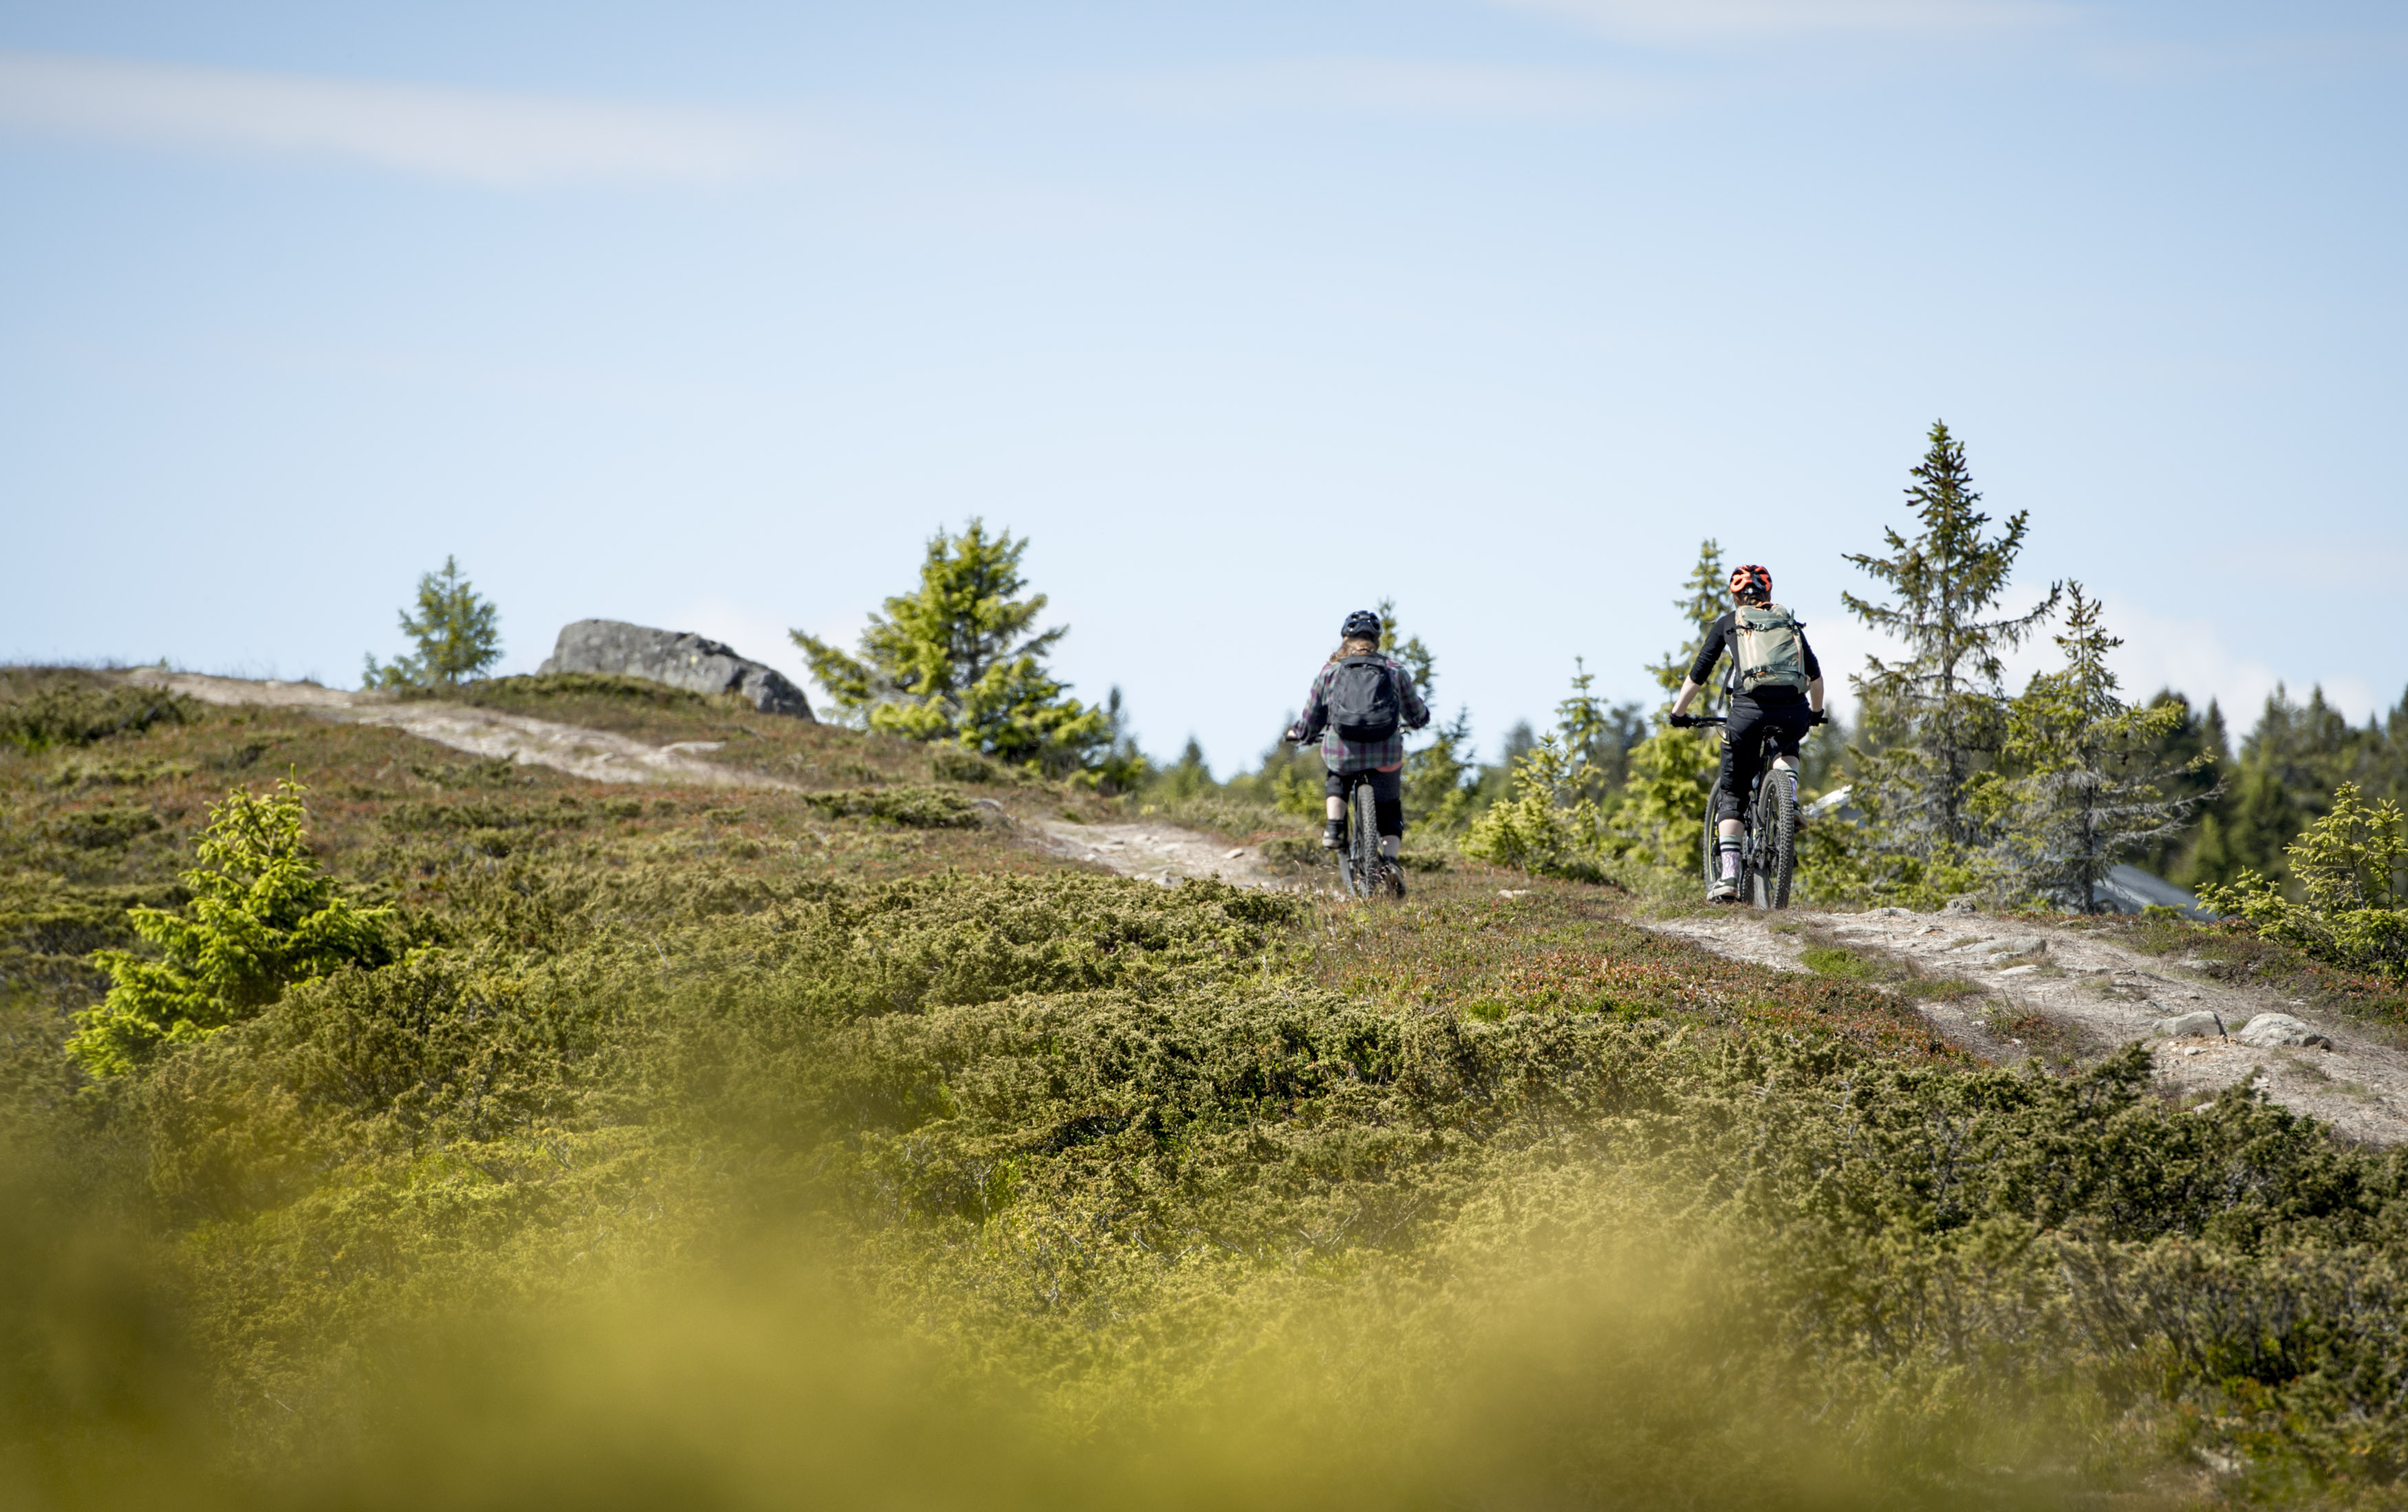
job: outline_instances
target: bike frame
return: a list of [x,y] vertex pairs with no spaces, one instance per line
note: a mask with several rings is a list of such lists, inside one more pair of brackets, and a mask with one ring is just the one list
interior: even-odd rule
[[1401,863],[1389,862],[1380,853],[1376,821],[1376,802],[1368,774],[1355,774],[1347,799],[1347,844],[1338,852],[1343,888],[1349,895],[1366,898],[1396,894],[1390,880],[1390,869]]
[[[1742,892],[1755,906],[1779,910],[1787,907],[1794,871],[1797,820],[1797,770],[1774,747],[1769,728],[1758,737],[1760,751],[1766,753],[1742,824],[1740,882]],[[1719,822],[1716,817],[1722,782],[1718,775],[1706,809],[1701,844],[1701,867],[1710,889],[1719,880]],[[1728,726],[1727,716],[1698,717],[1696,727]]]

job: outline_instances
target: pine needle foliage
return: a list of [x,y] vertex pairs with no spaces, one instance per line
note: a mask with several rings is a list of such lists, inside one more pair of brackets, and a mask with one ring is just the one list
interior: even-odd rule
[[1552,731],[1514,761],[1512,795],[1491,806],[1473,820],[1460,846],[1466,854],[1533,874],[1597,880],[1602,877],[1606,835],[1605,816],[1595,800],[1584,792],[1584,762]]
[[1987,767],[2004,737],[2003,653],[2020,643],[2057,610],[2063,590],[2055,584],[2040,604],[2023,614],[1996,615],[2028,535],[2028,512],[2018,511],[1992,536],[1966,461],[1964,445],[1937,421],[1905,497],[1919,527],[1913,536],[1885,528],[1885,554],[1852,553],[1845,558],[1889,591],[1888,603],[1842,593],[1842,604],[1862,623],[1901,644],[1906,654],[1894,662],[1869,656],[1865,671],[1850,679],[1864,707],[1864,731],[1874,749],[1855,752],[1861,771],[1854,801],[1866,813],[1867,871],[1873,892],[1941,894],[1972,878],[1971,857],[1989,836],[1965,802],[1970,779]]
[[[1698,559],[1684,582],[1684,595],[1672,602],[1687,627],[1682,645],[1648,667],[1667,696],[1655,712],[1651,734],[1630,746],[1617,825],[1626,851],[1648,866],[1670,870],[1684,869],[1719,765],[1719,748],[1711,740],[1669,724],[1670,707],[1712,627],[1731,606],[1728,574],[1718,542],[1711,537],[1701,542]],[[1720,684],[1703,684],[1691,708],[1701,717],[1727,713],[1726,694]]]
[[[1407,753],[1401,775],[1407,811],[1416,826],[1445,832],[1462,830],[1475,807],[1480,775],[1470,753],[1472,732],[1467,706],[1447,722],[1432,721],[1429,743]],[[1403,635],[1393,598],[1383,598],[1375,608],[1382,624],[1381,650],[1401,663],[1426,705],[1435,707],[1436,656],[1419,635]]]
[[[1689,629],[1681,646],[1647,667],[1668,695],[1678,693],[1709,631],[1731,605],[1728,573],[1716,539],[1708,538],[1701,542],[1698,557],[1683,584],[1684,595],[1672,602]],[[1719,686],[1704,687],[1693,704],[1693,711],[1704,717],[1723,713],[1724,692]]]
[[973,518],[957,536],[940,529],[926,545],[916,591],[885,599],[882,611],[872,615],[853,656],[801,630],[790,632],[838,709],[878,732],[923,742],[951,742],[996,759],[1057,774],[1091,766],[1111,750],[1114,735],[1109,711],[1084,706],[1045,670],[1045,659],[1068,628],[1032,629],[1049,603],[1046,595],[1020,596],[1028,584],[1021,567],[1028,543]]
[[366,658],[364,687],[387,689],[449,687],[482,677],[502,656],[497,606],[477,593],[470,582],[461,574],[454,557],[448,555],[440,572],[423,574],[417,588],[415,615],[405,609],[398,618],[401,630],[416,643],[417,652],[380,665],[372,655]]
[[2000,767],[1972,780],[1969,806],[1996,822],[2000,834],[1992,856],[2006,895],[2038,897],[2087,914],[2102,911],[2105,876],[2118,859],[2179,833],[2202,797],[2172,792],[2176,782],[2200,763],[2165,767],[2155,759],[2161,743],[2182,721],[2187,709],[2169,701],[2138,707],[2123,702],[2106,655],[2122,642],[2103,629],[2100,606],[2076,581],[2068,586],[2064,631],[2054,638],[2066,658],[2060,669],[2037,675],[2008,708]]
[[114,982],[102,1003],[84,1013],[67,1046],[69,1055],[95,1077],[121,1076],[145,1065],[161,1048],[203,1039],[278,1001],[288,985],[355,965],[377,966],[392,958],[389,911],[362,906],[340,895],[307,847],[303,786],[287,779],[266,795],[237,789],[210,809],[209,822],[197,846],[198,865],[181,875],[193,901],[180,911],[137,906],[127,913],[132,930],[159,952],[155,959],[115,949],[96,951],[92,959]]

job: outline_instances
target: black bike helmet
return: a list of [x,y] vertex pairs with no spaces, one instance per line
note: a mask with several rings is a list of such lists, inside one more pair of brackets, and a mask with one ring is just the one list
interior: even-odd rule
[[1341,639],[1363,638],[1378,639],[1383,634],[1383,623],[1376,612],[1357,610],[1347,616],[1341,628]]

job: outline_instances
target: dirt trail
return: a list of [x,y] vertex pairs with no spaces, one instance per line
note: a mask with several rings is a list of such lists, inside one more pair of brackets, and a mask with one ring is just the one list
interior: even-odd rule
[[385,693],[347,692],[304,682],[260,681],[141,668],[125,675],[128,681],[165,688],[208,704],[312,708],[347,721],[389,726],[455,749],[557,769],[591,781],[789,788],[796,784],[719,766],[672,746],[654,748],[623,735],[472,706],[429,700],[402,701]]
[[[2023,1052],[1986,1026],[1992,1012],[2038,1013],[2100,1047],[2142,1040],[2151,1045],[2160,1078],[2172,1091],[2212,1091],[2254,1079],[2271,1099],[2329,1123],[2346,1137],[2385,1145],[2408,1142],[2408,1053],[2261,985],[2221,982],[2195,964],[2151,957],[2091,934],[1968,913],[1916,914],[1895,908],[1862,914],[1767,913],[1735,908],[1649,922],[1647,926],[1737,959],[1797,970],[1813,934],[1911,961],[1930,976],[1958,977],[1983,987],[1987,998],[1920,1006],[1941,1034],[1999,1059],[2013,1059]],[[2214,1012],[2231,1035],[2258,1013],[2290,1014],[2330,1039],[2333,1048],[2265,1048],[2214,1034],[2167,1039],[2154,1035],[2157,1021],[2200,1010]],[[1798,926],[1797,933],[1774,933],[1774,923]]]
[[[387,693],[348,692],[305,682],[246,679],[138,668],[124,675],[129,681],[170,690],[211,705],[309,708],[338,720],[392,727],[454,749],[552,768],[595,781],[795,789],[795,782],[716,765],[673,745],[657,748],[614,734],[436,700],[399,700]],[[1189,877],[1214,877],[1241,886],[1288,886],[1268,873],[1256,851],[1168,824],[1147,822],[1091,825],[1042,820],[1025,829],[1038,847],[1058,856],[1101,864],[1117,873],[1168,884]]]

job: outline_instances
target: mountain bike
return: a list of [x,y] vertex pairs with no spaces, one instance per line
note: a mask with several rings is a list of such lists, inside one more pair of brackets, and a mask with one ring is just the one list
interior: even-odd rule
[[[1795,844],[1798,822],[1797,775],[1795,768],[1777,764],[1771,729],[1763,730],[1758,776],[1742,829],[1739,880],[1742,894],[1760,908],[1785,909],[1788,906],[1795,863]],[[1701,872],[1709,891],[1720,879],[1717,813],[1725,789],[1718,774],[1706,804],[1701,840]],[[1727,726],[1727,716],[1694,717],[1694,726]]]
[[1386,858],[1380,853],[1373,790],[1369,780],[1355,780],[1347,802],[1346,841],[1338,853],[1342,883],[1348,895],[1365,898],[1380,897],[1394,898],[1403,895],[1401,863]]

